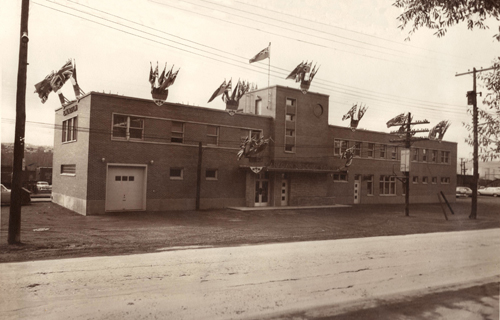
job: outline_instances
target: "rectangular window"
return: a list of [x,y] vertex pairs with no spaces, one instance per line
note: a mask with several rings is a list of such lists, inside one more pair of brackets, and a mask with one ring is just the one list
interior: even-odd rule
[[373,184],[374,186],[373,181],[374,183],[373,179],[373,175],[371,175],[366,178],[367,184],[367,195],[373,195]]
[[334,142],[334,155],[341,155],[347,150],[349,143],[347,140],[343,140],[335,139]]
[[425,176],[423,177],[422,178],[422,183],[424,184],[428,184],[428,178],[429,177]]
[[412,161],[413,161],[417,162],[419,159],[419,149],[417,148],[413,148],[412,151],[413,152]]
[[413,176],[412,181],[413,179],[413,184],[418,184],[419,180],[419,177],[417,176]]
[[216,169],[206,169],[206,180],[217,180],[218,176],[218,170]]
[[261,99],[257,99],[256,101],[255,99],[255,107],[254,112],[256,115],[260,115],[261,114],[262,106],[262,101]]
[[368,143],[367,153],[367,157],[373,158],[374,156],[375,148],[375,144],[373,143]]
[[362,143],[359,141],[355,141],[354,144],[354,156],[359,157],[361,157],[361,153]]
[[184,123],[180,122],[172,121],[171,136],[171,142],[178,143],[183,143],[184,129]]
[[60,170],[60,172],[61,174],[74,175],[76,174],[76,164],[62,164]]
[[207,128],[207,144],[210,145],[218,145],[219,131],[219,127],[215,126],[208,125]]
[[380,176],[379,187],[379,191],[381,195],[396,195],[396,180],[394,176],[382,175]]
[[250,137],[254,140],[257,140],[261,138],[262,132],[261,130],[257,130],[241,129],[240,132],[240,141],[241,143],[246,141],[248,137]]
[[427,162],[427,149],[422,149],[422,160],[423,162]]
[[379,156],[381,158],[386,158],[386,152],[387,146],[385,145],[380,145]]
[[183,168],[170,168],[170,179],[173,180],[182,180],[183,178]]
[[333,175],[333,179],[334,181],[343,182],[347,182],[348,180],[348,174],[344,172],[339,172],[341,173],[334,173]]
[[391,159],[393,160],[397,160],[397,148],[396,146],[392,146],[391,148],[390,146],[391,154]]
[[77,139],[78,124],[77,123],[77,117],[73,117],[73,118],[63,121],[62,130],[62,142],[67,142],[76,141]]
[[143,138],[144,123],[144,119],[138,117],[119,115],[115,114],[113,117],[113,130],[112,134],[113,138],[124,139],[128,140],[132,139],[137,140],[142,140]]
[[432,150],[431,153],[431,162],[437,162],[437,150]]
[[286,98],[286,106],[289,106],[294,107],[296,104],[296,100],[291,98]]
[[286,121],[293,121],[295,120],[295,116],[292,114],[286,114]]
[[285,151],[288,152],[294,152],[294,145],[290,144],[286,144],[285,147]]
[[449,184],[450,182],[450,178],[448,177],[441,177],[441,184]]
[[432,181],[431,179],[432,183],[433,184],[437,184],[437,177],[432,177]]
[[442,151],[441,154],[441,163],[449,164],[450,152],[448,151]]
[[286,129],[285,131],[285,135],[291,137],[295,136],[294,135],[294,130],[292,129]]

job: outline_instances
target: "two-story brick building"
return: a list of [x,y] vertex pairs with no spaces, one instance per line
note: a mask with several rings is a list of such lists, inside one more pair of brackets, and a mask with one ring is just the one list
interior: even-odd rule
[[[182,210],[233,207],[322,205],[368,203],[404,203],[403,188],[400,181],[398,145],[389,141],[395,137],[389,134],[328,125],[329,104],[327,95],[310,92],[304,95],[300,90],[279,86],[248,92],[240,101],[240,112],[230,115],[227,111],[169,103],[158,106],[151,100],[92,92],[56,111],[56,124],[61,126],[62,130],[56,130],[54,146],[53,177],[53,201],[76,212],[86,215],[117,211],[157,211]],[[443,191],[450,199],[454,199],[456,180],[456,143],[429,141],[422,141],[414,144],[411,172],[411,202],[437,202],[436,192]],[[249,158],[236,159],[241,143],[248,136],[270,138],[270,143],[264,151]],[[339,157],[345,149],[355,145],[352,166],[344,167],[346,160]]]

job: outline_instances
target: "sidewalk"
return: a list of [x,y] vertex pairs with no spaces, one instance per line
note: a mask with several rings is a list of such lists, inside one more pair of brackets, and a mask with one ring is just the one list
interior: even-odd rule
[[471,198],[459,199],[453,204],[454,216],[447,211],[449,221],[445,220],[440,204],[410,205],[410,217],[404,216],[404,205],[372,205],[338,206],[331,208],[290,208],[286,210],[277,210],[239,211],[231,209],[200,211],[146,212],[115,213],[97,216],[82,216],[50,202],[34,202],[30,205],[22,207],[21,239],[22,245],[7,245],[9,206],[1,208],[0,262],[38,260],[76,257],[103,256],[157,252],[161,250],[177,250],[192,246],[204,247],[208,246],[217,247],[253,244],[310,241],[426,233],[500,228],[500,202],[498,198],[480,197],[478,204],[478,220],[469,220]]

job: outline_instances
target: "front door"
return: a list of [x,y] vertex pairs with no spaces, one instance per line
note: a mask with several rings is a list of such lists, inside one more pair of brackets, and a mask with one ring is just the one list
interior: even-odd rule
[[267,172],[261,173],[263,172],[259,173],[255,181],[255,206],[268,206],[269,198],[269,179],[268,174]]
[[354,204],[359,204],[360,202],[360,198],[361,180],[361,176],[359,175],[355,175],[354,180]]

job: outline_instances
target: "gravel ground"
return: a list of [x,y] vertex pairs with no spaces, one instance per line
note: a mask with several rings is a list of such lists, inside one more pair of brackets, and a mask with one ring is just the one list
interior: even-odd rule
[[478,201],[478,220],[468,220],[471,206],[471,198],[459,199],[451,205],[455,213],[451,214],[447,208],[448,222],[444,217],[440,204],[413,204],[410,208],[410,217],[404,216],[404,205],[360,205],[338,208],[287,210],[272,210],[244,212],[226,209],[222,210],[158,212],[134,212],[109,214],[98,216],[82,216],[50,202],[34,202],[30,205],[22,207],[21,245],[7,245],[9,207],[1,207],[0,262],[9,262],[95,256],[106,256],[152,252],[163,250],[178,250],[192,246],[230,246],[269,243],[353,238],[495,228],[500,228],[500,198],[480,197]]

